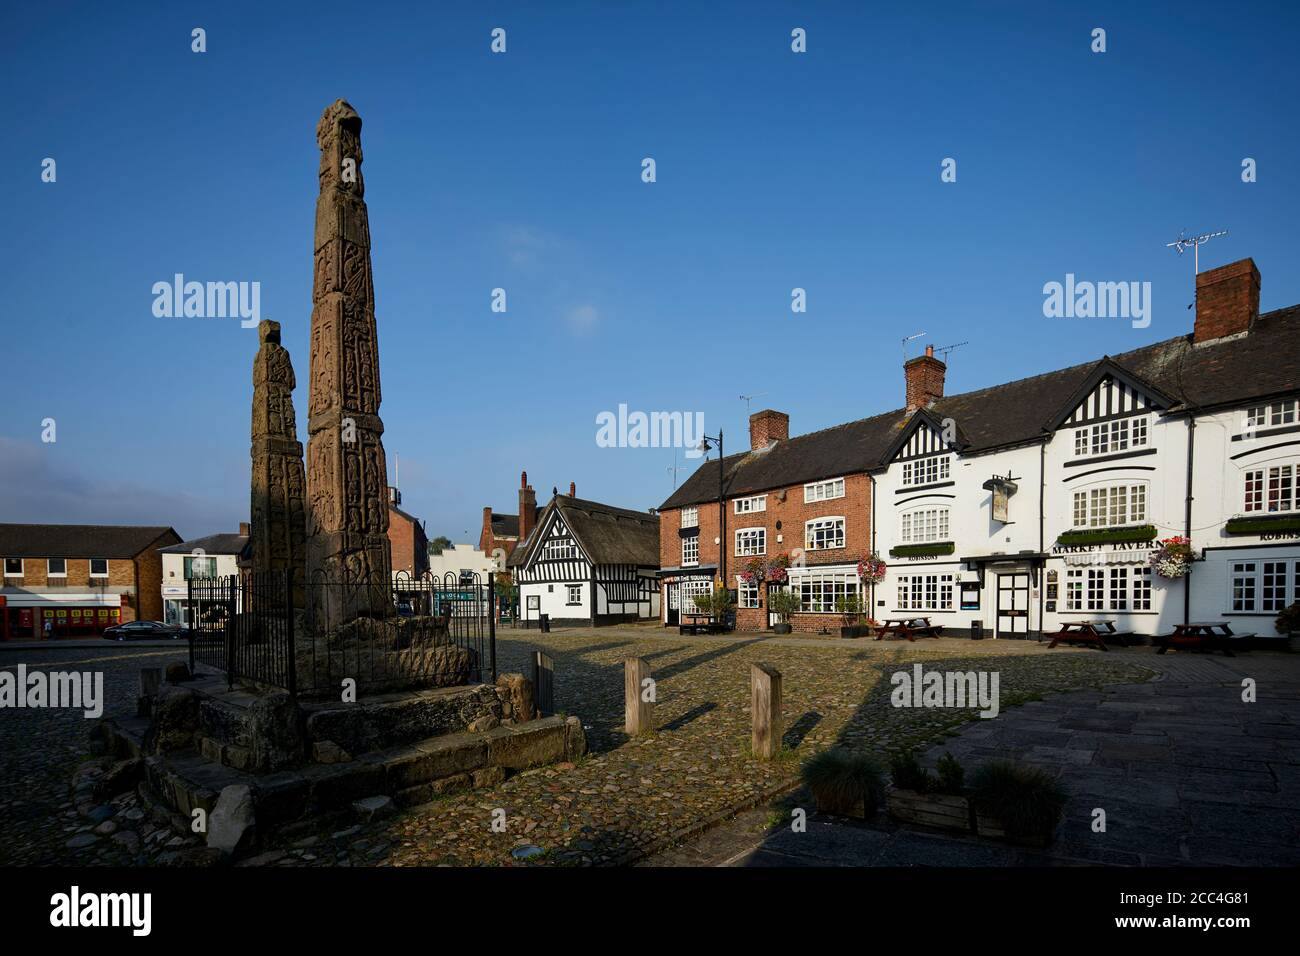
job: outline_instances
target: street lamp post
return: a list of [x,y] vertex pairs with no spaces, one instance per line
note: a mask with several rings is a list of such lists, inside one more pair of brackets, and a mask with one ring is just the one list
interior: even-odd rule
[[698,446],[700,452],[707,453],[712,447],[716,446],[719,452],[719,494],[718,498],[720,513],[719,559],[720,579],[724,587],[727,587],[726,566],[726,516],[724,482],[725,473],[723,445],[723,431],[720,427],[718,436],[703,436]]

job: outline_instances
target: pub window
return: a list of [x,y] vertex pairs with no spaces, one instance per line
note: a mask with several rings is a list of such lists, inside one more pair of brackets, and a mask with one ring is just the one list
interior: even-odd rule
[[107,559],[101,558],[91,558],[89,561],[89,575],[92,577],[108,577],[108,563]]
[[1073,496],[1073,519],[1075,528],[1092,527],[1110,527],[1143,523],[1146,519],[1146,484],[1107,486],[1075,492]]
[[1066,588],[1066,611],[1079,611],[1083,609],[1083,573],[1081,569],[1069,569],[1067,573]]
[[950,611],[953,605],[953,574],[935,574],[919,575],[903,575],[898,578],[898,610],[911,610]]
[[747,528],[735,531],[735,556],[756,556],[765,555],[766,528]]
[[800,600],[800,611],[812,613],[835,613],[838,600],[858,595],[859,589],[856,571],[831,572],[827,571],[807,571],[797,575],[791,574],[791,587]]
[[766,495],[761,495],[744,498],[734,500],[734,513],[739,515],[749,513],[762,512],[766,510]]
[[1106,582],[1104,569],[1088,569],[1087,576],[1086,609],[1090,611],[1106,610]]
[[1143,417],[1110,421],[1075,430],[1075,454],[1080,455],[1095,455],[1119,452],[1146,445],[1148,434],[1147,419]]
[[845,483],[843,478],[808,484],[804,485],[804,503],[812,503],[818,501],[829,500],[844,497],[845,493]]
[[1133,593],[1132,610],[1137,611],[1149,611],[1151,607],[1152,567],[1135,567],[1133,571]]
[[902,472],[902,485],[921,485],[934,483],[947,480],[950,473],[950,456],[937,456],[919,460],[914,462],[904,462]]
[[1256,596],[1256,562],[1233,562],[1231,566],[1231,590],[1232,610],[1240,612],[1250,612],[1255,610]]
[[566,585],[567,593],[567,605],[571,606],[580,605],[582,598],[582,586],[575,584]]
[[4,576],[22,576],[23,572],[23,564],[21,558],[4,558]]
[[1297,466],[1292,463],[1247,470],[1244,474],[1244,507],[1246,512],[1266,511],[1271,512],[1286,512],[1296,510],[1295,477]]
[[52,558],[47,560],[47,575],[50,577],[65,577],[67,572],[66,569],[66,559],[62,558]]
[[740,608],[754,609],[759,607],[759,590],[757,581],[746,582],[743,578],[738,578],[738,602]]
[[1277,612],[1283,610],[1287,605],[1288,565],[1287,561],[1264,561],[1262,565],[1262,572],[1259,591],[1260,610],[1266,612]]
[[698,507],[694,506],[684,507],[681,511],[681,528],[687,528],[698,527],[699,523],[698,518]]
[[810,550],[821,550],[843,548],[845,544],[845,519],[841,517],[831,517],[811,520],[805,523],[805,549]]
[[699,557],[699,535],[695,535],[681,539],[682,558],[681,562],[683,566],[691,566],[698,565]]
[[903,513],[900,517],[901,525],[901,542],[905,544],[947,541],[949,532],[949,509],[945,507],[918,509]]

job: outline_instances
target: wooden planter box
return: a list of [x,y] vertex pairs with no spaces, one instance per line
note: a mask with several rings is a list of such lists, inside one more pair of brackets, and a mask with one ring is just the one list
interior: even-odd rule
[[916,791],[893,789],[888,792],[888,813],[894,819],[900,822],[952,831],[969,832],[973,829],[972,813],[968,797],[957,795],[922,793]]
[[852,626],[842,626],[840,629],[840,637],[843,639],[859,638],[865,635],[868,630],[865,626],[854,625]]
[[1008,835],[1003,827],[1002,823],[998,818],[985,815],[972,810],[975,821],[975,829],[979,836],[1003,841],[1018,845],[1039,848],[1044,848],[1052,843],[1054,836],[1054,830],[1036,837],[1026,837],[1014,838]]
[[853,804],[835,803],[826,800],[814,792],[814,799],[817,808],[820,812],[836,816],[847,817],[858,819],[867,819],[868,815],[864,800],[860,800]]
[[772,629],[775,634],[790,634],[792,631],[792,626],[788,623],[779,623],[772,626]]

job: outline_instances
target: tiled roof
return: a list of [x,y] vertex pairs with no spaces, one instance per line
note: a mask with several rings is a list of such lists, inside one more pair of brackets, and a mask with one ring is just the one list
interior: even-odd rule
[[235,533],[219,533],[158,549],[163,553],[191,554],[196,551],[201,551],[206,555],[239,555],[248,540],[248,536]]
[[180,542],[180,536],[169,526],[64,525],[60,524],[0,524],[0,557],[131,558],[146,550],[160,538],[169,535],[173,541]]
[[519,520],[518,515],[491,513],[491,527],[493,535],[499,537],[518,537],[519,531]]
[[[1173,412],[1228,407],[1300,391],[1300,309],[1299,305],[1260,315],[1248,335],[1195,346],[1188,334],[1113,356],[1108,359],[1138,380],[1174,399]],[[729,497],[882,468],[892,443],[911,418],[901,409],[782,441],[759,452],[745,452],[725,458],[725,497]],[[951,418],[957,426],[964,452],[969,454],[1041,439],[1054,416],[1062,411],[1101,360],[937,400],[928,410],[939,419]],[[663,503],[662,510],[718,500],[718,461],[707,461]]]

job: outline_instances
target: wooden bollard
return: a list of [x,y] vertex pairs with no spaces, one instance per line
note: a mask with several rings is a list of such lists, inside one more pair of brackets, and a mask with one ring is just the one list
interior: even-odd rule
[[541,651],[535,651],[532,664],[532,673],[536,708],[540,717],[554,715],[554,664],[552,659]]
[[643,658],[625,658],[625,731],[631,737],[654,730],[653,719],[655,690],[649,665]]
[[754,756],[761,760],[770,760],[778,754],[781,748],[783,731],[782,712],[782,674],[768,664],[756,663],[751,665],[752,749]]

